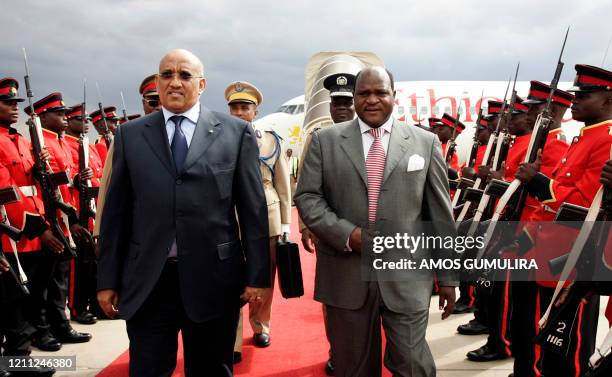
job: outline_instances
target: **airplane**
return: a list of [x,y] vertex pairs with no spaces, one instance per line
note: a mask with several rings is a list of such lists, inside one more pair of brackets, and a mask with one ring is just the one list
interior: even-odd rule
[[[468,128],[457,137],[457,152],[461,163],[467,158],[473,141],[474,125],[481,102],[486,115],[488,100],[502,100],[508,82],[502,81],[400,81],[395,83],[396,97],[393,115],[396,119],[408,125],[413,125],[419,122],[428,127],[427,118],[434,116],[439,118],[446,112],[456,117],[458,104],[461,113],[460,119]],[[286,148],[291,148],[296,156],[300,155],[305,137],[305,133],[302,127],[304,120],[305,96],[301,95],[290,99],[281,105],[278,110],[259,119],[254,123],[269,126],[282,137],[286,144]],[[562,126],[568,142],[580,132],[581,124],[571,118],[571,113],[568,109],[565,115]],[[517,81],[516,88],[519,97],[526,99],[530,85],[529,81]],[[572,82],[559,82],[558,87],[562,89],[567,89],[572,86]],[[480,97],[484,90],[484,97]]]

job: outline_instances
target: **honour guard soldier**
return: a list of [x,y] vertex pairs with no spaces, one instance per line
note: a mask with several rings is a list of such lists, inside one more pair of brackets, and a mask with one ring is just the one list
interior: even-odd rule
[[[336,124],[353,120],[355,116],[353,93],[355,82],[355,76],[347,73],[338,73],[327,77],[324,81],[324,87],[329,91],[330,99],[329,111],[333,124]],[[302,243],[305,249],[309,252],[314,253],[315,237],[299,218]],[[307,136],[302,153],[302,162],[305,157],[313,134],[319,129],[330,125],[330,123],[321,123],[318,127],[314,128]],[[329,357],[325,369],[327,375],[334,375],[331,345],[328,352]],[[323,310],[326,334],[329,343],[329,330],[325,306],[323,305]]]
[[[491,135],[494,131],[494,127],[492,127],[488,121],[483,117],[478,125],[476,125],[476,138],[478,143],[478,147],[475,162],[472,168],[464,165],[461,169],[461,176],[473,180],[476,178],[476,169],[482,165],[488,142]],[[457,306],[455,306],[455,310],[457,310]]]
[[[433,130],[440,140],[442,144],[442,152],[445,157],[446,155],[446,150],[449,142],[453,136],[453,131],[457,135],[461,133],[466,126],[459,122],[459,128],[455,131],[454,131],[455,125],[455,118],[445,113],[438,123],[435,123]],[[458,155],[454,153],[450,161],[449,167],[455,171],[459,171]]]
[[96,141],[95,144],[99,154],[103,162],[106,162],[109,146],[107,146],[104,136],[105,131],[104,127],[104,118],[109,131],[114,135],[120,118],[116,115],[116,107],[112,106],[108,106],[103,109],[104,117],[99,110],[93,111],[90,115],[94,127],[100,136]]
[[[576,65],[576,76],[572,90],[576,96],[573,100],[571,109],[573,118],[585,124],[551,175],[547,176],[539,172],[540,158],[533,164],[523,163],[516,174],[517,178],[526,183],[529,193],[541,202],[542,206],[532,214],[529,224],[523,229],[524,236],[520,238],[521,247],[529,250],[537,258],[540,266],[546,265],[546,261],[570,250],[578,232],[568,228],[561,232],[554,232],[548,227],[539,227],[533,222],[551,222],[562,203],[569,203],[589,207],[600,185],[599,181],[603,166],[608,159],[612,142],[610,127],[612,123],[612,72],[597,67],[586,65]],[[557,355],[545,349],[541,350],[541,371],[544,376],[580,376],[586,369],[588,359],[594,350],[598,315],[599,297],[594,295],[580,304],[576,311],[577,321],[570,334],[571,343],[568,356]],[[532,323],[539,322],[539,315],[549,305],[557,280],[546,267],[536,271],[537,277],[538,289]]]
[[145,78],[140,85],[139,92],[142,98],[142,102],[144,114],[147,115],[155,111],[159,111],[161,107],[161,104],[159,100],[159,96],[155,79],[156,77],[156,73]]
[[[268,209],[272,287],[259,303],[249,304],[249,321],[254,333],[254,344],[258,347],[266,347],[270,345],[270,319],[274,282],[276,271],[276,255],[277,243],[281,235],[286,236],[290,233],[291,203],[291,192],[289,178],[289,171],[281,139],[270,127],[253,125],[255,132],[260,153],[260,168]],[[262,94],[255,86],[247,82],[233,82],[225,90],[224,95],[229,107],[230,114],[251,123],[257,115],[257,107],[262,103]],[[242,316],[241,314],[234,351],[236,363],[241,359],[242,337]]]
[[[42,126],[42,133],[45,145],[50,155],[49,166],[54,173],[66,171],[72,180],[77,175],[78,167],[73,164],[71,148],[64,139],[64,133],[67,126],[65,114],[66,109],[61,93],[55,92],[38,101],[33,104],[34,111],[39,118]],[[51,333],[59,341],[65,343],[77,343],[88,342],[92,335],[75,331],[71,326],[65,313],[67,301],[68,287],[68,277],[70,266],[69,261],[56,259],[51,261],[52,267],[52,275],[48,286],[45,310],[45,318],[50,326]],[[76,212],[74,199],[68,185],[60,185],[59,190],[63,202],[74,209],[75,216],[68,216],[68,225],[62,218],[60,223],[64,225],[64,235],[69,238],[73,237],[78,240],[84,240],[89,238],[88,231],[79,224]],[[83,171],[83,176],[91,177],[91,171]],[[29,106],[25,113],[30,114]],[[45,214],[49,217],[53,214]]]
[[[71,260],[71,269],[73,272],[70,276],[69,307],[72,319],[82,324],[96,324],[97,318],[91,311],[97,307],[96,290],[96,268],[94,261],[87,261],[83,259],[83,255],[75,260]],[[66,116],[68,125],[64,138],[70,147],[72,156],[75,166],[79,166],[80,162],[79,146],[79,139],[82,133],[88,131],[83,128],[84,118],[82,105],[79,104],[69,108],[66,112]],[[90,179],[83,175],[84,179],[89,179],[92,187],[99,187],[103,169],[103,164],[97,150],[94,145],[88,143],[88,165],[92,175]],[[75,201],[75,205],[80,214],[79,190],[74,187],[71,191]],[[93,222],[90,218],[88,230],[93,231]]]
[[[12,186],[17,188],[21,201],[4,205],[4,213],[0,214],[1,222],[21,230],[21,238],[15,243],[11,242],[7,235],[1,235],[1,250],[14,270],[19,274],[18,261],[13,252],[18,251],[20,264],[27,276],[30,295],[25,297],[19,293],[17,283],[8,273],[0,275],[0,339],[4,337],[4,341],[0,343],[1,356],[28,356],[31,351],[31,337],[36,333],[40,320],[44,302],[45,274],[43,273],[45,260],[41,251],[43,242],[50,249],[61,252],[61,244],[53,235],[43,217],[45,208],[37,195],[32,169],[34,162],[29,141],[24,138],[11,126],[17,122],[19,117],[18,103],[25,101],[18,96],[18,81],[12,78],[0,79],[0,187]],[[37,368],[26,374],[32,376],[50,376],[54,374],[54,369]],[[40,158],[48,160],[48,152],[43,151]],[[57,341],[53,338],[54,344],[48,338],[49,346],[57,347]],[[11,371],[10,376],[26,375],[25,373],[18,374]],[[0,375],[9,376],[8,372],[0,370]],[[2,270],[9,267],[4,264]]]

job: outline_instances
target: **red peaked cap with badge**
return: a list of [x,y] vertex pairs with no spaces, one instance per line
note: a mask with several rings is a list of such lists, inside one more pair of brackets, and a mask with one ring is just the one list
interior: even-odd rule
[[153,73],[153,75],[148,76],[144,79],[143,80],[139,87],[139,93],[140,93],[142,97],[157,96],[159,95],[155,80],[157,75]]
[[66,117],[68,120],[74,118],[78,117],[82,117],[83,114],[82,109],[82,104],[78,104],[67,108],[66,113]]
[[119,122],[120,122],[121,125],[127,122],[141,117],[141,114],[132,114],[127,116],[127,121],[122,117]]
[[612,72],[601,68],[589,65],[578,64],[575,66],[576,74],[574,82],[574,86],[567,91],[573,92],[598,91],[608,91],[612,90]]
[[[117,116],[116,111],[116,107],[112,106],[108,106],[103,109],[105,114],[105,118],[107,119],[114,120],[118,120],[121,119]],[[95,123],[101,120],[102,118],[100,111],[101,110],[96,110],[90,114],[93,123]]]
[[[539,81],[532,80],[530,83],[530,87],[527,99],[526,99],[521,103],[528,105],[545,103],[549,96],[551,88],[550,86],[546,84]],[[556,89],[553,94],[552,101],[553,103],[558,104],[565,107],[570,107],[571,103],[575,96],[566,91],[560,89]]]
[[[54,92],[34,103],[33,106],[35,114],[39,115],[45,112],[54,111],[64,111],[67,109],[63,100],[62,94],[58,92]],[[31,115],[31,109],[29,106],[24,109],[27,115]]]
[[528,104],[523,104],[523,100],[524,101],[521,97],[517,96],[513,107],[513,114],[525,113],[528,112],[529,108]]
[[460,121],[457,123],[455,118],[450,115],[446,113],[444,113],[442,119],[441,117],[441,122],[445,125],[446,125],[452,128],[455,128],[456,123],[457,125],[457,133],[460,133],[466,128],[464,124]]
[[434,117],[430,117],[429,116],[428,121],[430,128],[434,126],[442,125],[443,124],[439,118]]
[[23,102],[24,99],[18,97],[18,92],[19,84],[17,80],[11,77],[7,78],[0,79],[0,101],[12,101]]

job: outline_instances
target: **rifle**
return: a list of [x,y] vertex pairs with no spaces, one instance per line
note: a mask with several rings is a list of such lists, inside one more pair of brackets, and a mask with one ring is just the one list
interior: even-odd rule
[[66,237],[62,229],[56,212],[60,209],[62,216],[62,221],[67,228],[68,226],[68,216],[76,218],[76,212],[74,208],[68,205],[61,200],[61,194],[58,188],[61,185],[70,183],[70,179],[66,171],[54,173],[48,163],[39,157],[45,146],[40,120],[34,111],[32,98],[33,98],[29,77],[29,70],[26,52],[24,47],[23,51],[26,74],[24,78],[28,100],[28,106],[30,109],[29,129],[32,147],[35,160],[35,167],[33,170],[40,186],[46,215],[45,218],[49,222],[52,233],[64,246],[65,256],[72,258],[76,258],[76,252],[73,247],[74,244],[70,236]]
[[[472,203],[478,199],[479,195],[477,193],[476,198],[469,198],[470,190],[475,189],[476,192],[481,191],[482,180],[478,176],[473,185],[472,189],[467,189],[465,196],[465,203],[460,213],[456,219],[456,223],[459,224],[463,221],[465,217],[470,211]],[[490,137],[483,159],[483,165],[487,166],[491,166],[493,157],[492,150],[493,146],[496,145],[500,131],[501,115],[497,123],[495,132]],[[501,107],[502,115],[505,110],[507,96],[511,81],[511,78],[509,78]]]
[[459,124],[460,110],[460,104],[457,110],[457,116],[455,120],[455,127],[453,128],[453,132],[451,138],[447,143],[447,147],[445,152],[446,152],[444,157],[447,165],[447,167],[449,167],[456,149],[456,143],[455,141],[457,133],[457,128]]
[[[490,184],[488,190],[491,195],[501,196],[490,223],[486,231],[486,235],[483,246],[477,255],[482,256],[495,235],[496,224],[500,219],[507,224],[506,228],[500,233],[502,237],[506,237],[506,240],[502,240],[501,244],[505,243],[516,234],[516,229],[527,201],[528,193],[525,185],[522,184],[520,180],[516,179],[510,183],[498,180],[493,180]],[[544,149],[551,126],[554,122],[550,113],[550,109],[552,105],[552,100],[558,84],[564,64],[562,61],[563,54],[569,31],[568,26],[564,39],[553,78],[550,85],[551,89],[548,96],[545,108],[538,116],[530,139],[530,143],[525,157],[524,162],[528,163],[532,163],[536,161],[538,152]],[[528,251],[519,249],[519,254]]]
[[[479,146],[477,135],[477,129],[481,121],[483,112],[482,107],[482,100],[484,97],[484,88],[481,93],[481,100],[478,112],[476,123],[476,128],[473,139],[473,143],[468,160],[466,167],[473,168],[476,162],[477,155]],[[464,188],[473,187],[474,181],[461,177],[458,183],[458,187],[453,198],[452,205],[453,210],[458,204],[462,195],[462,191]]]
[[[78,188],[79,194],[79,223],[84,229],[89,229],[89,219],[95,216],[96,211],[94,198],[98,195],[98,188],[92,188],[90,180],[86,180],[80,179]],[[82,172],[89,167],[89,139],[87,135],[88,128],[87,124],[86,101],[86,82],[84,79],[83,88],[82,119],[83,130],[79,137],[78,143],[79,147],[79,172]],[[88,242],[78,242],[77,246],[79,251],[79,255],[83,256],[85,262],[95,260],[94,240],[90,237]]]
[[[500,119],[504,117],[504,128],[500,136],[498,136],[495,155],[492,168],[495,172],[500,170],[504,161],[506,160],[509,148],[510,140],[510,136],[507,130],[511,115],[514,109],[514,105],[516,101],[517,93],[515,88],[517,80],[520,62],[517,65],[513,85],[511,98],[508,110],[507,112],[502,112]],[[467,234],[471,236],[475,234],[479,223],[482,218],[490,205],[491,194],[485,189],[475,213]]]
[[[20,201],[20,198],[15,187],[11,186],[0,189],[0,216],[2,221],[0,223],[0,235],[6,235],[9,239],[10,244],[15,257],[16,262],[19,273],[14,270],[9,262],[9,273],[13,278],[17,284],[21,293],[25,295],[30,294],[27,285],[28,281],[19,261],[18,255],[16,247],[16,243],[21,237],[21,231],[10,224],[4,205]],[[0,259],[4,260],[8,262],[3,250],[0,250]]]
[[[560,283],[561,287],[569,272],[576,266],[577,276],[571,288],[565,301],[558,310],[548,317],[551,313],[551,306],[547,311],[540,324],[542,328],[541,332],[536,338],[536,342],[541,345],[563,355],[567,354],[570,339],[571,329],[574,325],[576,311],[582,300],[589,292],[597,291],[602,285],[607,287],[605,293],[609,294],[609,282],[603,281],[593,275],[597,264],[597,259],[602,256],[610,233],[612,216],[612,190],[604,188],[600,203],[596,199],[588,210],[587,217],[581,228],[581,233],[586,232],[583,244],[577,238],[578,248],[565,255],[553,259],[548,262],[552,273],[556,275],[563,270]],[[556,301],[554,295],[551,305]],[[559,221],[559,215],[554,221]],[[569,260],[573,259],[573,263]]]
[[128,117],[125,103],[124,98],[123,92],[122,91],[120,92],[123,109],[122,110],[124,122],[126,122],[129,120]]
[[102,102],[102,97],[98,82],[95,83],[99,99],[98,106],[101,116],[103,126],[102,129],[103,133],[102,135],[105,141],[107,148],[111,148],[110,147],[113,141],[113,137],[107,122],[106,119],[106,114],[105,114]]

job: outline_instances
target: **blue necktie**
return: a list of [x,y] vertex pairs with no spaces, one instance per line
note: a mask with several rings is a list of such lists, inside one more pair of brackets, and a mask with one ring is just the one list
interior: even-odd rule
[[174,134],[171,145],[171,149],[173,156],[177,173],[181,173],[183,169],[184,162],[187,155],[188,150],[188,146],[186,137],[181,128],[181,124],[185,117],[181,115],[176,115],[169,118],[171,119],[175,125],[175,129]]

